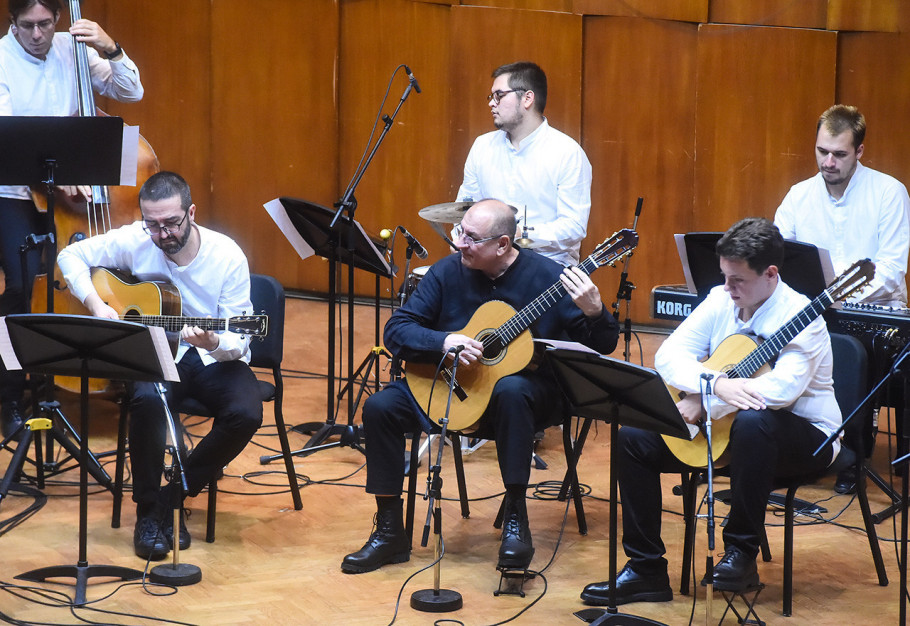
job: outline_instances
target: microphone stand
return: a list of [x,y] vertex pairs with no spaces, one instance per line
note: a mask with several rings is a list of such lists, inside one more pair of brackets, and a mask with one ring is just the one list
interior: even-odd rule
[[463,598],[459,592],[449,589],[440,589],[441,562],[443,546],[442,539],[441,494],[442,481],[441,474],[441,466],[449,415],[456,377],[459,356],[464,346],[459,346],[454,349],[454,360],[449,385],[446,412],[441,421],[441,431],[439,435],[436,461],[429,469],[427,479],[427,493],[425,497],[428,501],[428,509],[421,542],[421,546],[425,547],[428,543],[431,519],[432,518],[435,538],[434,553],[434,588],[415,591],[411,596],[410,606],[416,610],[438,613],[459,610],[463,605]]
[[[355,172],[341,199],[333,205],[338,208],[329,226],[330,230],[335,231],[338,220],[345,214],[345,218],[350,224],[354,224],[357,201],[354,194],[356,189],[379,148],[392,126],[396,116],[413,89],[413,82],[409,81],[392,115],[383,115],[384,127],[368,155]],[[348,285],[347,370],[347,381],[354,381],[354,266],[356,242],[354,228],[349,228],[346,246],[348,257]],[[355,432],[353,427],[354,399],[350,392],[347,397],[348,425],[341,434],[350,437],[352,447],[359,447],[359,437]],[[329,315],[332,322],[330,338],[334,357],[334,311],[330,311]],[[338,247],[337,237],[333,237],[332,246]],[[330,389],[329,402],[334,391]],[[334,418],[330,430],[334,430]]]
[[705,382],[705,390],[702,396],[703,404],[707,416],[702,426],[702,431],[706,439],[707,447],[707,512],[707,537],[708,535],[706,562],[706,624],[713,624],[713,587],[715,536],[714,501],[714,475],[711,404],[710,399],[712,392],[711,382],[714,376],[709,373],[704,373],[700,376]]
[[[635,288],[634,284],[628,280],[628,269],[631,258],[631,254],[625,257],[616,299],[612,306],[612,312],[614,319],[619,320],[619,315],[620,301],[625,300],[625,314],[623,330],[624,344],[624,360],[630,363],[631,355],[631,337],[632,333],[631,326],[631,302],[632,292]],[[637,201],[633,222],[632,230],[636,232],[638,220],[641,212],[643,202],[643,198],[639,197]]]

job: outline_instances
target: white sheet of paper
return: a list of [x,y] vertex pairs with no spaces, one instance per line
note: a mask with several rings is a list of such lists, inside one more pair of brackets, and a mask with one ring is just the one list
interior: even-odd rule
[[270,216],[298,254],[302,260],[314,255],[315,251],[301,236],[289,218],[285,208],[277,198],[268,202],[263,205]]

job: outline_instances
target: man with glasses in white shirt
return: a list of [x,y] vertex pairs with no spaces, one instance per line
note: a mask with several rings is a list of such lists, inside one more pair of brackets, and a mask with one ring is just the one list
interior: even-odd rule
[[547,79],[542,69],[534,63],[524,61],[501,66],[494,71],[491,92],[487,98],[496,130],[482,135],[475,140],[465,163],[463,181],[457,193],[457,201],[470,201],[486,198],[497,198],[517,208],[519,217],[530,230],[528,234],[535,243],[535,251],[566,265],[578,264],[580,243],[585,236],[591,205],[592,168],[583,150],[575,140],[550,126],[544,115],[547,96]]
[[[60,0],[8,0],[10,25],[7,36],[0,38],[0,116],[71,116],[79,112],[73,54],[73,39],[87,44],[89,66],[94,90],[100,94],[124,102],[139,101],[144,94],[136,65],[126,55],[120,45],[95,22],[85,19],[77,20],[67,32],[55,32],[62,10]],[[0,315],[28,312],[24,294],[29,291],[29,285],[23,285],[22,261],[19,250],[29,235],[47,233],[46,219],[35,207],[28,186],[0,186],[0,260],[5,276],[5,287],[0,299]],[[21,405],[25,379],[21,372],[7,372],[0,364],[0,425],[5,436],[16,432],[22,421]],[[26,254],[26,279],[30,284],[40,267],[40,250],[34,249]],[[82,193],[73,188],[62,188],[65,194],[83,202]]]
[[[188,494],[175,494],[173,484],[160,488],[166,436],[163,406],[152,383],[134,383],[130,400],[129,445],[137,518],[134,534],[134,549],[139,558],[164,559],[174,542],[173,515],[167,514],[183,495],[195,496],[245,447],[262,422],[262,408],[255,376],[249,366],[249,337],[229,331],[218,333],[184,325],[176,356],[179,383],[166,383],[169,404],[173,413],[183,398],[191,397],[210,409],[214,417],[212,428],[184,460]],[[159,172],[148,179],[138,194],[143,220],[68,245],[58,255],[58,264],[71,290],[95,316],[117,320],[121,313],[108,306],[96,290],[89,273],[94,266],[124,270],[142,281],[165,281],[174,284],[180,292],[183,316],[199,318],[227,318],[251,313],[249,264],[243,252],[231,238],[197,224],[189,186],[183,178],[173,172]],[[178,543],[181,549],[189,547],[191,539],[181,515]]]

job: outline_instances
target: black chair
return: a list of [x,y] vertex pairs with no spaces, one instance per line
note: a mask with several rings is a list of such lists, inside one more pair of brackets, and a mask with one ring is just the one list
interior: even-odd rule
[[[886,586],[888,581],[867,496],[863,455],[853,451],[863,449],[862,438],[862,420],[871,419],[871,406],[868,414],[857,415],[845,431],[841,451],[833,463],[824,471],[775,482],[775,490],[786,490],[783,504],[785,512],[784,533],[783,616],[792,616],[793,578],[792,574],[793,556],[793,534],[795,511],[794,501],[798,487],[816,482],[826,476],[834,474],[854,464],[858,466],[856,489],[856,497],[859,502],[870,549],[880,585]],[[849,335],[831,333],[833,356],[833,374],[835,394],[842,413],[846,419],[867,394],[867,352],[859,340]],[[695,511],[699,470],[684,477],[683,488],[685,526],[681,593],[689,594],[689,577],[695,534]],[[771,558],[765,535],[762,542],[763,559],[768,562]]]
[[[295,510],[302,510],[302,503],[296,473],[283,417],[283,381],[281,370],[283,355],[285,316],[285,297],[283,287],[274,277],[258,274],[251,274],[251,299],[255,313],[269,315],[268,335],[261,340],[253,339],[250,345],[251,354],[250,367],[268,369],[272,376],[273,382],[258,380],[259,392],[263,402],[273,402],[274,418],[293,502]],[[213,543],[215,535],[215,518],[217,499],[217,480],[220,476],[210,482],[208,490],[206,540]],[[188,398],[178,406],[178,414],[212,417],[211,411],[199,402]],[[121,431],[116,472],[116,483],[122,486],[123,469],[125,454],[125,429],[121,426]],[[119,526],[119,510],[116,523],[111,525]],[[126,422],[121,418],[121,425]]]

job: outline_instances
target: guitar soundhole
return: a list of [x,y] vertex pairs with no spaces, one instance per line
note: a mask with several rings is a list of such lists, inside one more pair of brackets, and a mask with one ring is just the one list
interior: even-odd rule
[[127,309],[123,315],[123,319],[129,321],[138,321],[141,315],[140,312],[135,309]]
[[483,362],[488,365],[494,364],[501,360],[504,356],[504,347],[501,341],[495,333],[491,332],[485,332],[477,336],[477,340],[484,344]]

